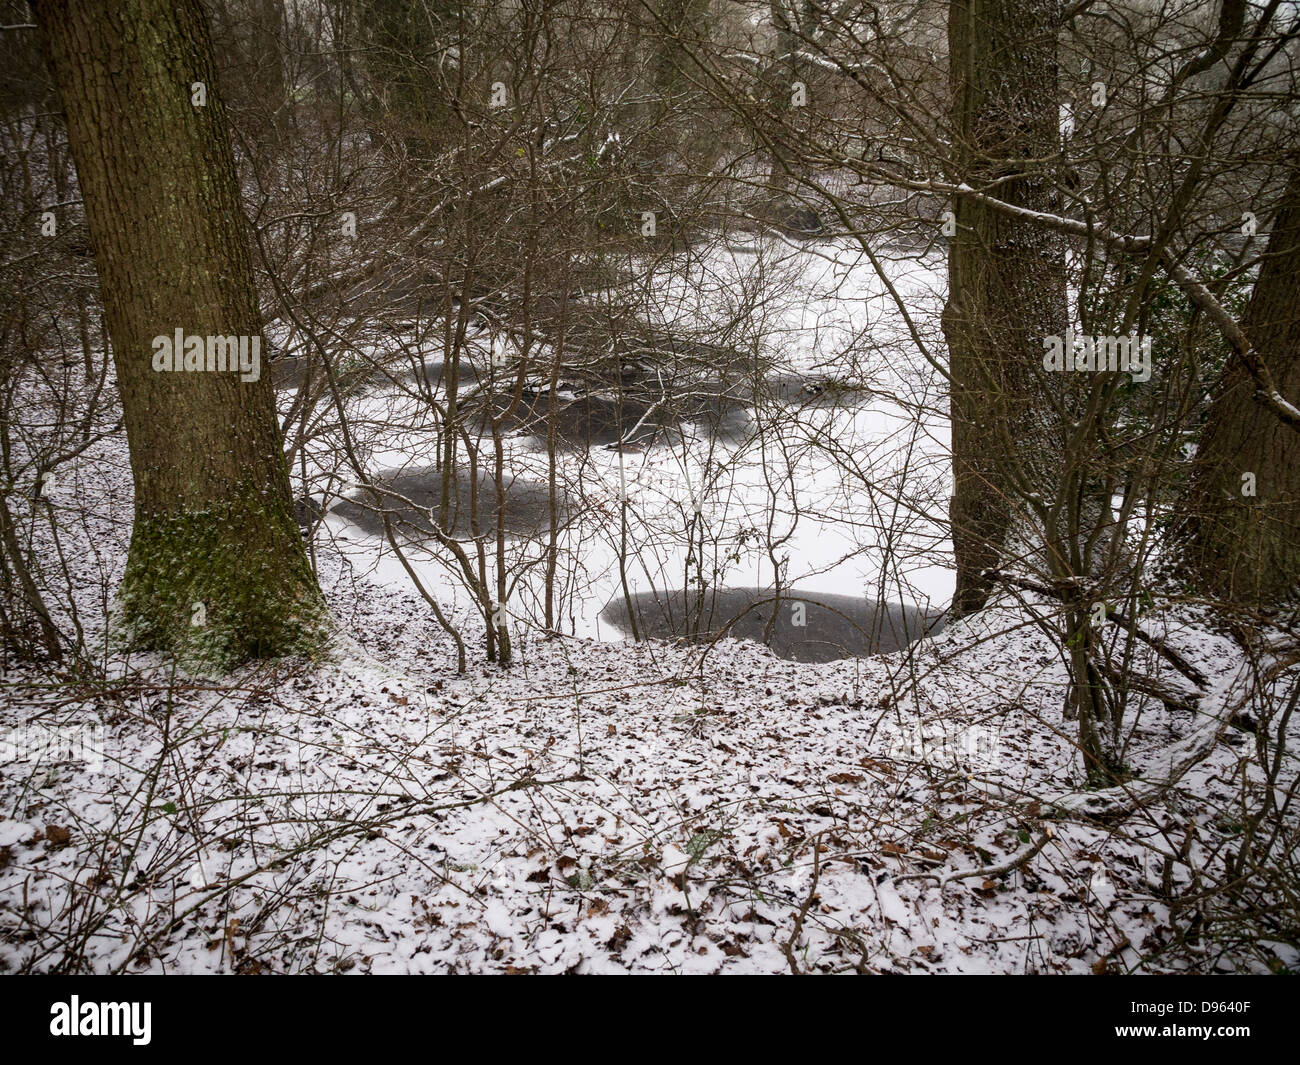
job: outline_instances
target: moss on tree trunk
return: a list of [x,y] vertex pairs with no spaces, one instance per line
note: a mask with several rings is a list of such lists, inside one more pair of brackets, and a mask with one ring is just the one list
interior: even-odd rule
[[326,619],[313,575],[302,553],[283,552],[267,543],[267,526],[275,526],[283,536],[297,536],[296,524],[280,500],[249,483],[237,497],[201,511],[154,515],[137,512],[125,577],[119,595],[123,619],[135,645],[143,649],[176,650],[205,663],[225,664],[249,659],[313,651]]

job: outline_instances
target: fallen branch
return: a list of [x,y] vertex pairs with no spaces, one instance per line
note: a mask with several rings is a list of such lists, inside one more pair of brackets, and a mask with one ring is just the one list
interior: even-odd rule
[[897,878],[898,881],[921,879],[935,879],[941,891],[948,883],[979,876],[987,879],[1005,874],[1022,867],[1040,851],[1055,834],[1049,826],[1037,841],[1013,855],[1008,861],[998,865],[954,872],[942,876],[933,871],[909,874]]
[[813,861],[812,880],[807,894],[798,913],[796,914],[790,936],[783,945],[783,951],[793,975],[801,975],[795,952],[795,948],[803,929],[805,921],[813,903],[816,899],[820,877],[820,841],[822,833],[818,833],[812,840]]
[[1254,681],[1238,699],[1225,702],[1224,707],[1191,735],[1170,749],[1170,770],[1162,777],[1154,780],[1139,779],[1092,791],[1074,791],[1043,800],[1044,816],[1084,816],[1097,820],[1104,820],[1127,814],[1136,808],[1157,798],[1174,787],[1188,771],[1208,756],[1223,735],[1258,691],[1300,662],[1300,652],[1293,652],[1257,675]]
[[[1148,633],[1121,611],[1108,608],[1106,618],[1127,630],[1151,648],[1199,688],[1206,688],[1209,679],[1163,640]],[[1054,587],[1024,578],[1002,573],[995,569],[985,569],[981,575],[983,579],[1002,583],[1009,586],[1031,591],[1062,602],[1070,600],[1066,587]],[[1077,594],[1077,586],[1070,585],[1069,589]]]
[[1124,670],[1108,664],[1103,664],[1099,667],[1111,683],[1156,698],[1168,709],[1186,711],[1196,713],[1200,712],[1199,702],[1203,693],[1181,690],[1162,680],[1131,670]]

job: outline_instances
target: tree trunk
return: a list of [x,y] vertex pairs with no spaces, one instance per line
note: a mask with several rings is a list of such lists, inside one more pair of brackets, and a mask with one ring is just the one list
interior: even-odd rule
[[[1017,481],[1032,480],[1044,405],[1032,401],[1044,337],[1065,332],[1067,318],[1063,247],[1058,234],[963,198],[953,206],[957,227],[949,248],[949,293],[942,322],[950,353],[952,442],[954,487],[950,510],[957,574],[953,612],[957,617],[980,609],[990,593],[981,571],[999,565],[1012,525]],[[1056,153],[1059,138],[1056,0],[952,0],[949,12],[951,107],[957,179],[980,189],[995,183],[998,198],[1039,211],[1056,209],[1056,196],[1039,160]]]
[[[1292,597],[1300,586],[1300,435],[1255,401],[1256,386],[1241,359],[1231,359],[1216,387],[1191,478],[1180,511],[1187,516],[1184,552],[1200,591],[1251,606],[1270,605]],[[1300,166],[1293,170],[1270,235],[1264,260],[1243,320],[1243,330],[1271,372],[1282,396],[1300,395]]]
[[[204,15],[195,0],[55,0],[33,4],[62,101],[96,258],[122,402],[135,488],[135,524],[119,599],[129,640],[138,648],[173,651],[222,668],[242,660],[312,649],[320,638],[327,617],[294,520],[269,372],[242,374],[228,370],[154,370],[155,337],[243,337],[260,339],[261,324],[225,111],[216,93],[213,57]],[[205,105],[192,103],[194,82],[206,87]]]
[[793,117],[794,82],[806,80],[798,54],[806,46],[803,37],[812,24],[813,12],[808,0],[770,0],[769,15],[773,32],[773,49],[763,76],[764,91],[776,123],[773,129],[769,154],[768,209],[773,218],[781,219],[793,206],[787,199],[791,184],[790,167],[795,164],[787,145],[792,132],[785,127]]

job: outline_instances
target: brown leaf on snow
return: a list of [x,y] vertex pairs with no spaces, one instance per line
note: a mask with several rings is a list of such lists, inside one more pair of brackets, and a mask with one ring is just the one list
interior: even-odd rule
[[71,840],[71,831],[69,828],[55,825],[47,825],[45,831],[45,837],[48,841],[56,846],[66,845]]
[[864,779],[859,775],[847,772],[840,772],[831,775],[827,778],[829,782],[840,784],[852,784],[859,783]]
[[905,848],[897,843],[887,841],[881,845],[882,852],[886,854],[891,854],[900,855],[905,853]]

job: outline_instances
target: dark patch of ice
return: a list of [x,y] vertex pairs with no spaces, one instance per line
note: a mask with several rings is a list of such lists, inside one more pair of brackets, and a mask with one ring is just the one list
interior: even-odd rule
[[[863,597],[783,590],[779,602],[774,602],[771,588],[741,587],[705,591],[702,603],[695,589],[684,595],[680,589],[659,593],[640,593],[631,597],[639,634],[663,638],[682,637],[710,638],[731,624],[727,635],[765,643],[768,623],[776,613],[768,646],[781,657],[800,662],[820,662],[896,651],[943,628],[943,612],[894,603],[883,603]],[[608,603],[600,617],[625,633],[631,632],[626,599],[620,596]],[[803,627],[794,624],[798,604],[803,604]]]

